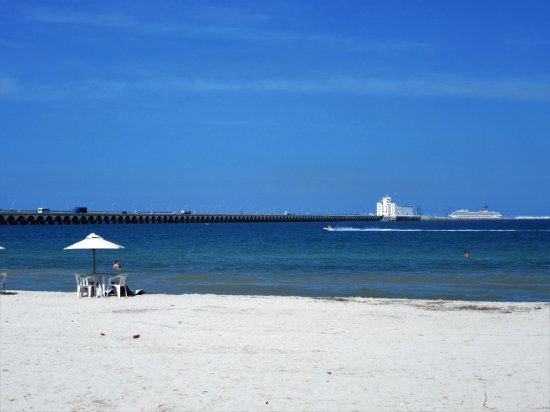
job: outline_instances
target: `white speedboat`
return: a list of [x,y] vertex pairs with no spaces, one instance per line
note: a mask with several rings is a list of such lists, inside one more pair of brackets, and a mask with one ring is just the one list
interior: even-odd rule
[[332,231],[334,231],[334,228],[330,225],[329,225],[325,227],[324,226],[323,230]]

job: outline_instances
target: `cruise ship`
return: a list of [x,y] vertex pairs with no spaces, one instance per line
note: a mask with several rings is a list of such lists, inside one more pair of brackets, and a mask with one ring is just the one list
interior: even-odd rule
[[483,210],[479,211],[470,211],[467,209],[460,209],[450,214],[449,217],[455,219],[497,219],[502,218],[501,213],[493,211],[488,210],[486,205]]

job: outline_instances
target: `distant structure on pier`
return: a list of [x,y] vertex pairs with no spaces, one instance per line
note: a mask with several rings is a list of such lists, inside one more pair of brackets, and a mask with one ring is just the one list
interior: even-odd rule
[[467,209],[460,209],[450,214],[449,217],[453,219],[498,219],[502,218],[501,213],[493,211],[489,211],[487,205],[480,211],[470,211]]
[[399,205],[393,202],[390,196],[386,195],[377,204],[377,216],[381,216],[390,219],[400,217],[410,217],[415,216],[412,206]]

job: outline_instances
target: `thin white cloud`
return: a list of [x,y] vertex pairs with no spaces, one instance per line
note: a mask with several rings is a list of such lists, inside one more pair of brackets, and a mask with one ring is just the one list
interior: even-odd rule
[[219,11],[214,14],[210,8],[210,13],[187,13],[186,18],[179,21],[173,20],[154,21],[149,19],[145,20],[133,15],[121,13],[79,12],[66,9],[48,7],[29,8],[24,13],[27,19],[35,22],[56,24],[85,25],[129,31],[146,35],[156,35],[165,36],[169,35],[180,36],[220,36],[229,34],[233,32],[240,37],[250,27],[254,27],[260,22],[267,21],[265,17],[247,16],[241,13],[227,11],[224,15]]
[[11,77],[4,75],[0,74],[0,97],[5,96],[9,96],[14,95],[17,93],[18,89],[18,84],[17,80]]
[[292,79],[274,78],[239,80],[216,80],[201,78],[194,79],[173,77],[155,78],[94,79],[64,86],[28,84],[24,86],[9,77],[0,77],[0,96],[5,98],[14,97],[21,99],[60,100],[67,98],[88,99],[107,99],[143,95],[182,94],[245,93],[292,94],[329,94],[390,97],[427,98],[456,98],[539,101],[550,101],[550,79],[482,79],[448,75],[433,75],[405,78],[373,77],[348,77],[344,76],[312,79]]
[[[164,25],[174,29],[185,27],[175,21],[165,21],[151,22],[149,17],[145,20],[129,14],[120,12],[82,11],[76,11],[65,8],[46,6],[44,7],[34,7],[25,9],[24,14],[27,19],[33,21],[47,23],[74,24],[82,24],[127,29],[153,28],[158,29]],[[221,25],[256,26],[271,21],[271,16],[250,13],[236,8],[207,6],[201,7],[189,7],[185,8],[185,21],[201,24],[208,22],[212,24]]]
[[256,13],[252,13],[242,9],[234,7],[214,5],[208,5],[207,3],[203,3],[200,7],[187,7],[186,11],[189,16],[200,21],[215,21],[223,23],[246,25],[257,25],[266,23],[272,20],[271,16],[264,14]]
[[143,82],[139,87],[151,91],[199,92],[203,93],[220,92],[256,92],[279,93],[319,93],[348,94],[380,96],[425,97],[443,97],[499,99],[542,100],[550,100],[550,80],[546,79],[531,80],[515,79],[475,79],[458,76],[447,76],[441,75],[437,76],[401,79],[378,77],[368,77],[356,78],[343,76],[324,79],[263,79],[244,81],[231,81],[227,82],[203,79],[188,80],[184,79],[170,79],[162,81]]
[[424,49],[432,47],[428,43],[409,41],[391,41],[372,39],[365,39],[349,36],[330,35],[314,33],[310,34],[287,30],[278,30],[270,29],[264,24],[272,20],[271,16],[248,13],[240,9],[225,7],[218,7],[190,8],[183,19],[158,21],[144,20],[132,15],[120,13],[80,12],[60,8],[46,7],[28,8],[24,13],[27,19],[35,22],[56,24],[85,25],[126,31],[149,36],[165,36],[257,42],[293,44],[359,52],[375,52],[411,49]]
[[25,10],[24,14],[27,19],[31,21],[46,23],[64,24],[88,25],[128,29],[133,28],[138,26],[138,21],[134,18],[128,15],[119,13],[83,13],[59,8],[41,7],[30,8]]

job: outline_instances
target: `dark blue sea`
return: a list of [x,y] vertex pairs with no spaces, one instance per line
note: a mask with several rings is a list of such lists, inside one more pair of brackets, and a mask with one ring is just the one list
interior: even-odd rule
[[[252,223],[168,224],[0,226],[0,244],[7,249],[0,251],[0,268],[8,273],[7,289],[57,291],[75,291],[74,273],[92,273],[92,252],[83,250],[63,251],[64,247],[76,242],[93,232],[126,248],[119,250],[97,250],[97,271],[111,273],[114,260],[121,260],[131,289],[141,288],[150,293],[174,294],[195,293],[262,295],[290,295],[316,297],[367,297],[504,301],[550,301],[550,220],[504,220],[500,221],[471,221],[365,222],[331,223],[337,230],[330,232],[321,229],[328,223]],[[467,259],[464,255],[465,249],[471,253]]]

